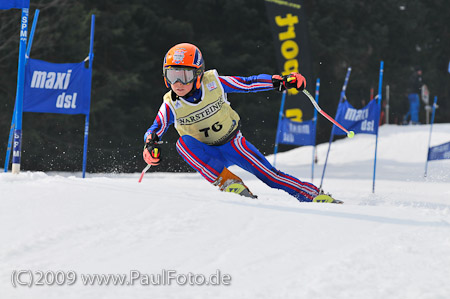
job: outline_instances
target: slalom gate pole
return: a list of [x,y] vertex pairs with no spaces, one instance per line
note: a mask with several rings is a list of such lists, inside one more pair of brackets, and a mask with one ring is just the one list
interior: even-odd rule
[[88,144],[89,126],[89,114],[86,114],[85,117],[85,122],[84,139],[83,152],[82,171],[82,178],[85,178],[87,161],[87,154]]
[[[335,127],[333,126],[331,131],[328,148],[325,161],[324,166],[322,173],[320,185],[319,189],[322,189],[323,182],[328,160],[329,155],[332,141],[333,141],[334,135],[334,129]],[[345,93],[348,83],[352,68],[348,67],[343,86],[341,92],[339,101],[339,105],[345,98]]]
[[377,94],[378,100],[378,113],[379,111],[378,118],[378,127],[376,135],[375,150],[374,163],[373,182],[372,193],[375,193],[375,186],[376,172],[377,154],[378,140],[379,124],[381,112],[382,92],[382,84],[384,68],[384,61],[381,61],[380,64],[379,79],[378,96]]
[[19,55],[16,96],[14,120],[13,143],[12,174],[20,174],[21,157],[22,135],[22,127],[23,105],[23,98],[25,78],[26,49],[28,24],[29,8],[22,8],[20,34]]
[[[312,157],[311,182],[313,182],[314,176],[314,166],[315,162],[316,146],[317,126],[317,110],[314,110],[314,125],[316,129],[315,132],[314,140],[314,144],[312,153]],[[319,96],[320,82],[320,78],[317,78],[316,82],[315,99],[316,102],[319,103]]]
[[427,177],[427,172],[429,157],[430,147],[431,141],[432,129],[434,121],[435,116],[435,112],[437,105],[437,96],[434,97],[434,102],[433,106],[431,122],[429,135],[428,146],[427,160],[426,161],[425,168],[424,177]]
[[[84,143],[83,150],[83,155],[82,174],[82,178],[85,178],[86,171],[87,157],[88,144],[89,126],[89,112],[85,117]],[[89,61],[89,68],[91,72],[91,86],[92,84],[92,69],[94,56],[93,47],[94,42],[95,22],[95,15],[91,15],[91,25],[90,40]]]
[[4,172],[8,172],[10,157],[11,150],[12,146],[12,138],[14,130],[15,125],[14,120],[15,119],[16,107],[14,107],[13,116],[12,118],[10,130],[9,137],[8,141],[6,154],[4,166]]
[[322,188],[324,177],[326,170],[328,159],[332,142],[334,137],[334,127],[333,125],[331,132],[328,147],[323,169],[319,189],[323,189]]
[[277,129],[276,136],[274,151],[274,157],[273,164],[274,168],[276,164],[276,156],[278,149],[278,144],[279,136],[281,128],[281,123],[283,115],[286,97],[286,91],[283,91],[280,109],[279,114]]
[[385,111],[386,109],[385,120],[386,124],[389,124],[389,120],[390,106],[389,104],[390,100],[390,86],[388,85],[386,85],[386,102]]
[[30,36],[28,42],[26,56],[27,62],[30,57],[31,50],[34,37],[34,35],[38,19],[40,10],[36,8],[33,20],[32,28],[31,29]]
[[[15,127],[15,123],[14,123],[16,111],[16,103],[14,107],[13,116],[11,122],[10,131],[7,148],[5,161],[4,168],[4,172],[7,172],[9,167],[10,157],[11,150],[12,146],[13,135]],[[36,9],[35,12],[33,22],[27,47],[25,64],[26,64],[30,55],[33,40],[36,27],[39,15],[39,9]]]

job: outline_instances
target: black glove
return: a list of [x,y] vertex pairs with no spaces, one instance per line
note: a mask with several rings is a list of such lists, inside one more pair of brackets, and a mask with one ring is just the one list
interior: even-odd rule
[[159,138],[157,134],[153,132],[147,138],[145,146],[144,145],[143,157],[146,163],[155,166],[160,164],[161,158],[161,151],[159,147],[158,146],[159,142]]
[[276,90],[281,92],[287,89],[291,88],[295,88],[300,91],[302,91],[306,86],[306,80],[301,74],[297,73],[291,73],[291,74],[283,76],[277,75],[273,75],[272,77],[272,81],[273,85]]

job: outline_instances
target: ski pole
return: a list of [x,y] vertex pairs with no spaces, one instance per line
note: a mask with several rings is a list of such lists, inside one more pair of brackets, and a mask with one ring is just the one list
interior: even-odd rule
[[143,170],[139,179],[138,183],[142,183],[141,182],[143,178],[145,173],[150,169],[151,165],[149,163]]
[[[158,147],[155,147],[150,151],[152,156],[155,158],[159,157],[160,153],[160,151]],[[141,183],[142,180],[145,173],[150,169],[151,165],[152,164],[148,164],[143,170],[140,177],[138,182]],[[157,141],[152,144],[154,144],[158,145],[163,143],[163,141]],[[148,145],[147,143],[146,148]]]
[[355,134],[353,131],[349,131],[347,130],[335,120],[321,109],[317,103],[311,95],[306,89],[303,89],[303,92],[309,99],[314,106],[316,110],[331,122],[335,125],[339,127],[341,129],[346,133],[348,138],[353,138]]

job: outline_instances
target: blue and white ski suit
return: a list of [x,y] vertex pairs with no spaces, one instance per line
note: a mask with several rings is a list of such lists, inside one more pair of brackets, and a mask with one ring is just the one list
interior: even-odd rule
[[[161,138],[170,126],[174,124],[181,136],[176,143],[177,150],[187,163],[204,177],[208,181],[212,183],[216,181],[223,169],[232,165],[236,165],[248,171],[272,188],[282,189],[301,201],[310,201],[319,194],[319,189],[311,183],[303,182],[292,176],[284,173],[273,167],[261,153],[249,142],[242,135],[237,125],[233,132],[228,131],[231,136],[225,136],[225,141],[217,144],[209,144],[202,142],[181,130],[181,125],[186,121],[179,121],[185,119],[178,116],[178,107],[189,105],[191,110],[213,91],[217,93],[217,84],[210,82],[219,82],[225,104],[217,106],[222,107],[230,104],[226,99],[226,93],[237,93],[256,92],[273,90],[272,79],[270,75],[262,74],[248,77],[230,76],[219,76],[216,71],[210,71],[215,73],[208,85],[204,84],[189,97],[185,98],[176,97],[173,99],[174,94],[170,91],[164,96],[165,99],[159,110],[155,120],[144,136],[144,141],[150,133],[154,132]],[[203,107],[200,114],[188,114],[197,116],[192,118],[193,123],[201,116],[206,115]]]

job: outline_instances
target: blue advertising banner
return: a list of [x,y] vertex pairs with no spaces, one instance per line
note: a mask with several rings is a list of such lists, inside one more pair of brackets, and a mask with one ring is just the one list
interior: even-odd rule
[[436,146],[432,147],[429,148],[428,157],[428,161],[435,160],[450,159],[450,142]]
[[24,8],[29,8],[29,0],[1,0],[0,3],[0,9],[4,9],[19,8],[19,9]]
[[280,125],[280,135],[279,133],[277,143],[296,145],[315,145],[316,128],[314,120],[299,122],[290,120],[289,118],[282,118]]
[[89,114],[90,106],[91,82],[91,69],[85,67],[85,62],[57,64],[34,59],[29,59],[26,67],[25,78],[25,84],[23,108],[23,112],[59,113],[57,114]]
[[[346,101],[340,103],[337,112],[335,120],[339,123],[349,131],[354,131],[355,134],[377,134],[379,121],[379,106],[375,100],[372,100],[368,105],[361,109],[355,109]],[[333,128],[335,135],[348,135],[339,128],[335,126]]]

